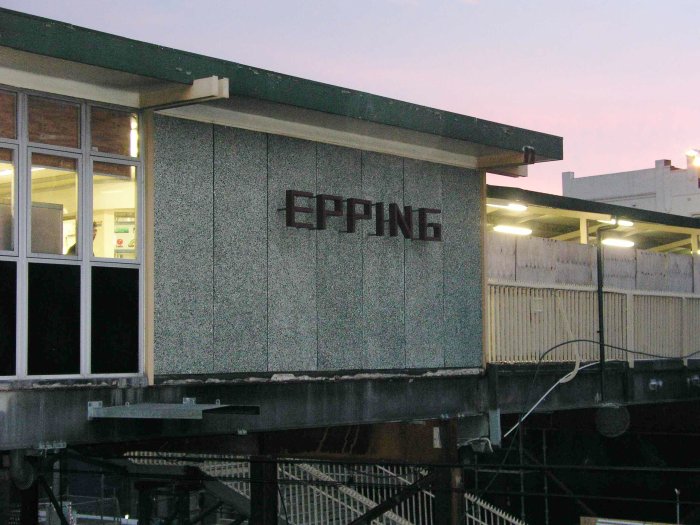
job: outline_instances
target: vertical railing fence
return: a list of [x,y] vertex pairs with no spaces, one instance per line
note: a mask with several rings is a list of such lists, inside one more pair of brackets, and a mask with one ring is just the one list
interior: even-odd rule
[[[487,302],[488,324],[488,343],[487,360],[491,363],[535,363],[546,350],[565,341],[577,339],[597,340],[598,317],[595,288],[587,286],[503,284],[492,283],[488,285]],[[682,358],[700,350],[700,340],[695,335],[695,327],[700,326],[700,299],[699,295],[662,292],[607,290],[604,295],[604,306],[606,343],[618,347],[652,354],[657,357],[638,355],[611,348],[606,350],[606,359],[633,362],[637,360],[665,358]],[[545,357],[542,361],[551,362],[595,361],[599,358],[597,344],[581,342],[563,346]]]
[[[332,463],[311,463],[279,460],[278,465],[279,517],[290,525],[339,525],[349,523],[427,474],[426,470],[412,466],[367,464],[351,465]],[[127,454],[132,461],[149,464],[173,464],[195,466],[210,477],[215,478],[246,499],[250,498],[250,470],[248,459],[233,456],[227,457],[199,454],[164,453],[138,451]],[[434,495],[429,491],[421,491],[371,522],[378,525],[431,525],[433,520]],[[524,523],[471,494],[465,494],[466,524],[471,525],[525,525]]]

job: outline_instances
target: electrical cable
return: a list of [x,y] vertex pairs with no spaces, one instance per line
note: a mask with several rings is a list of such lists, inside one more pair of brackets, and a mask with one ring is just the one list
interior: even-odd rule
[[503,439],[507,437],[521,424],[525,421],[528,417],[555,388],[560,385],[573,379],[579,371],[599,364],[598,362],[592,362],[580,367],[574,369],[574,370],[557,381],[548,389],[532,407],[503,435]]
[[[599,363],[595,362],[579,367],[578,352],[577,353],[577,360],[574,369],[559,380],[528,410],[525,416],[522,415],[528,405],[530,396],[544,358],[551,353],[564,346],[576,343],[588,343],[600,345],[599,341],[588,339],[581,338],[567,340],[550,347],[539,356],[534,374],[527,391],[523,405],[523,409],[517,423],[502,437],[506,437],[515,430],[519,430],[526,417],[530,415],[534,410],[558,385],[572,380],[581,369],[589,367]],[[606,343],[604,347],[620,351],[630,354],[654,358],[662,360],[681,360],[688,359],[700,353],[700,351],[696,351],[686,355],[677,357],[671,357],[653,353],[634,350]],[[511,452],[517,436],[517,432],[512,438],[508,448],[496,472],[491,478],[487,484],[476,496],[482,497],[493,484],[501,472]]]
[[289,517],[288,512],[286,507],[286,503],[279,484],[278,482],[277,486],[277,490],[281,500],[285,516],[285,520],[288,525],[290,525]]

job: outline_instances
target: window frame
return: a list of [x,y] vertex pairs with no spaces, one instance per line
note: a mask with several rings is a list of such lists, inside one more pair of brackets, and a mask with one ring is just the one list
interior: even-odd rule
[[22,136],[21,120],[20,115],[21,115],[20,100],[20,94],[18,90],[10,88],[0,85],[0,91],[3,92],[13,94],[15,95],[15,127],[16,137],[14,138],[0,137],[0,142],[7,144],[13,144],[18,145]]
[[[49,149],[80,154],[84,153],[85,149],[85,133],[86,129],[85,116],[85,105],[88,101],[82,101],[63,96],[33,91],[24,91],[18,90],[18,94],[23,98],[23,111],[18,113],[18,118],[23,125],[22,129],[23,133],[20,140],[24,141],[28,147],[44,149]],[[33,142],[29,140],[29,97],[49,99],[74,105],[78,108],[78,116],[79,124],[78,135],[79,147],[76,148],[38,142]]]
[[26,149],[26,167],[24,175],[26,185],[24,209],[25,215],[23,219],[26,225],[26,253],[28,259],[47,259],[76,260],[80,261],[82,258],[82,239],[76,238],[77,248],[76,255],[59,254],[34,252],[31,244],[32,234],[32,223],[31,219],[32,205],[32,155],[36,154],[73,159],[76,161],[77,184],[76,207],[76,229],[78,233],[82,238],[82,228],[78,228],[84,221],[83,199],[81,194],[83,190],[84,182],[84,173],[82,159],[80,155],[70,152],[40,149],[29,145]]
[[[12,380],[58,380],[100,378],[132,378],[143,377],[145,372],[145,272],[143,263],[145,250],[144,201],[145,203],[143,113],[137,109],[0,85],[0,90],[16,94],[17,139],[0,139],[0,147],[14,150],[15,181],[14,251],[0,251],[0,260],[12,261],[17,264],[16,302],[17,310],[15,375],[0,376],[0,383]],[[28,272],[30,263],[70,265],[80,266],[80,372],[76,374],[56,374],[28,375]],[[91,339],[92,316],[91,303],[93,266],[138,269],[138,368],[137,372],[91,374]],[[35,152],[77,159],[78,186],[76,223],[79,237],[77,256],[31,253],[31,154]],[[99,258],[92,255],[93,165],[95,161],[136,166],[136,216],[137,226],[136,259]],[[78,105],[80,117],[80,149],[28,142],[28,96],[55,99]],[[97,107],[137,114],[139,135],[138,140],[139,155],[135,157],[91,151],[90,111],[92,107]]]
[[19,186],[20,172],[19,165],[20,159],[19,148],[19,144],[7,143],[3,142],[3,139],[0,139],[0,148],[12,151],[14,172],[13,177],[13,189],[12,204],[13,217],[12,232],[12,250],[4,250],[0,249],[0,256],[19,256],[19,251],[18,243],[19,239],[19,234],[18,232],[20,220]]

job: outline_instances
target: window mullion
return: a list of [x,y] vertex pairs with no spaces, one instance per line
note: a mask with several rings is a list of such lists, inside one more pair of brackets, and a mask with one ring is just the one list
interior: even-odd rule
[[90,134],[88,108],[87,104],[82,104],[81,142],[83,153],[79,178],[80,205],[78,213],[80,227],[79,234],[82,246],[81,255],[81,352],[80,368],[81,375],[90,375],[91,309],[91,300],[90,265],[93,247],[92,238],[92,208],[91,187],[92,169],[89,151],[89,138]]
[[17,319],[16,326],[17,334],[16,373],[19,378],[26,378],[28,373],[28,306],[27,302],[28,290],[27,246],[28,232],[27,226],[31,207],[30,199],[28,195],[28,176],[29,172],[26,124],[26,95],[18,92],[17,101],[18,120],[17,129],[18,144],[17,163],[16,229],[17,234],[16,245],[18,252],[17,283]]

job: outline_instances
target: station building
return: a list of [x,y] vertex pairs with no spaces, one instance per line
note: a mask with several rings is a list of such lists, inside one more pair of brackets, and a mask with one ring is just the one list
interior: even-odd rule
[[[0,503],[9,509],[20,500],[22,520],[36,515],[41,497],[56,514],[65,491],[55,466],[76,454],[92,464],[123,469],[140,478],[128,509],[145,523],[162,511],[185,522],[197,514],[191,495],[199,490],[213,506],[230,505],[252,523],[311,523],[308,512],[295,521],[289,517],[282,480],[304,475],[341,489],[351,519],[367,519],[392,494],[358,492],[328,470],[281,461],[295,451],[319,459],[329,432],[356,427],[331,454],[374,462],[391,460],[446,465],[396,488],[406,500],[421,492],[430,521],[388,507],[391,523],[456,523],[475,498],[464,500],[458,449],[488,450],[501,444],[501,415],[515,414],[576,364],[598,361],[596,306],[598,231],[633,239],[633,249],[606,248],[604,301],[609,364],[601,374],[592,366],[542,402],[541,411],[594,407],[607,400],[623,405],[695,399],[700,382],[690,359],[699,348],[691,330],[700,317],[700,264],[688,248],[697,244],[700,220],[485,185],[485,172],[524,177],[530,164],[562,159],[562,138],[152,45],[7,10],[0,12],[0,445],[5,468]],[[249,479],[248,489],[215,483],[222,474]],[[174,493],[172,506],[160,511],[153,498],[165,489]],[[548,354],[539,371],[543,352],[567,341],[564,352]],[[193,464],[207,477],[192,480]],[[646,357],[623,351],[643,348]]]

